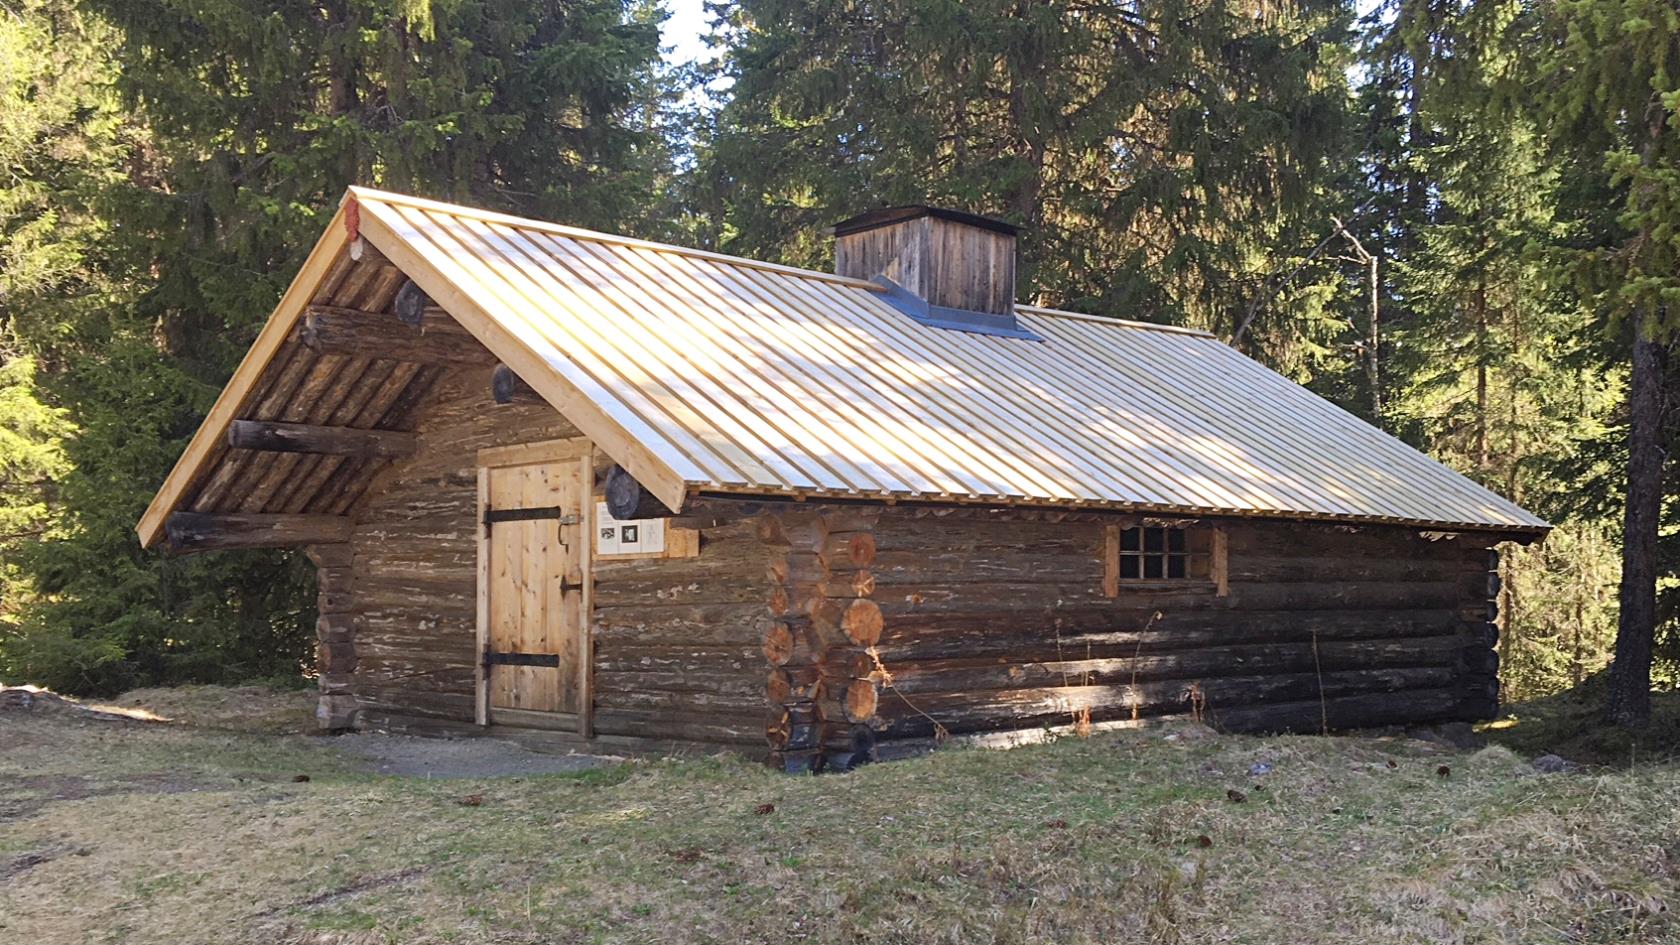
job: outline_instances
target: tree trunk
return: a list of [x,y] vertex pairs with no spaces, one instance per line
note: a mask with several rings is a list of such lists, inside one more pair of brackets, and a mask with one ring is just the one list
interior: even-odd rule
[[1476,431],[1476,459],[1477,471],[1483,483],[1489,482],[1489,417],[1488,374],[1489,325],[1487,303],[1486,279],[1484,275],[1479,279],[1476,300],[1477,322],[1476,355],[1476,396],[1477,408]]
[[1629,391],[1630,423],[1623,543],[1623,564],[1619,594],[1620,612],[1614,660],[1610,669],[1608,719],[1627,728],[1644,725],[1650,717],[1650,681],[1656,613],[1656,552],[1664,460],[1661,434],[1667,350],[1651,337],[1651,326],[1642,323],[1636,330]]
[[1381,334],[1380,329],[1380,282],[1377,256],[1367,253],[1359,246],[1361,253],[1365,255],[1368,268],[1368,300],[1367,377],[1370,390],[1373,423],[1380,428],[1385,426],[1383,416],[1384,407],[1381,384],[1380,367]]

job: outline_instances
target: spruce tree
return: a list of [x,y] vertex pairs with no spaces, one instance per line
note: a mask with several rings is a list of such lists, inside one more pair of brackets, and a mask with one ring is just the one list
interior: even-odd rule
[[[1336,1],[1091,4],[1010,0],[891,0],[854,4],[815,4],[786,0],[744,0],[729,7],[723,34],[732,93],[701,171],[723,194],[722,248],[819,267],[828,261],[821,226],[879,205],[928,202],[999,216],[1024,227],[1020,286],[1027,299],[1104,314],[1195,324],[1231,334],[1246,302],[1294,266],[1289,247],[1310,246],[1324,220],[1326,184],[1346,153],[1346,10]],[[1277,346],[1290,347],[1287,330],[1277,332]]]
[[114,277],[132,287],[133,299],[114,299],[53,343],[63,368],[50,382],[78,430],[67,442],[60,538],[34,546],[23,564],[43,593],[5,649],[13,672],[74,689],[109,689],[146,682],[237,678],[296,670],[308,653],[312,618],[306,566],[293,555],[249,553],[170,559],[136,548],[134,523],[350,183],[365,183],[618,231],[653,229],[664,152],[637,111],[649,100],[658,56],[658,17],[612,0],[467,0],[446,4],[337,0],[322,2],[87,0],[86,9],[108,21],[116,89],[135,128],[126,174],[95,196],[111,226],[101,241]]
[[1629,369],[1619,625],[1606,715],[1620,725],[1639,726],[1649,719],[1651,671],[1657,614],[1658,533],[1662,518],[1665,456],[1664,419],[1670,349],[1680,334],[1680,128],[1675,124],[1680,103],[1680,9],[1665,0],[1554,0],[1534,6],[1533,39],[1537,114],[1566,173],[1579,179],[1577,198],[1568,202],[1578,239],[1559,267],[1574,278],[1578,291],[1624,342]]

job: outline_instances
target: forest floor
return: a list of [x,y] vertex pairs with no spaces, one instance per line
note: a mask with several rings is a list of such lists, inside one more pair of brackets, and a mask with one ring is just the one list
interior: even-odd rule
[[[991,942],[1325,943],[1329,942],[1680,942],[1680,763],[1607,749],[1619,762],[1543,774],[1524,753],[1564,747],[1563,706],[1540,706],[1490,735],[1505,742],[1470,750],[1402,737],[1234,737],[1185,724],[993,752],[959,748],[837,776],[797,779],[726,757],[628,761],[548,774],[518,749],[470,779],[379,773],[391,751],[355,748],[380,736],[308,737],[309,693],[206,688],[141,692],[86,709],[39,697],[29,709],[0,703],[0,941],[63,943]],[[1680,706],[1667,702],[1664,724],[1680,721]]]

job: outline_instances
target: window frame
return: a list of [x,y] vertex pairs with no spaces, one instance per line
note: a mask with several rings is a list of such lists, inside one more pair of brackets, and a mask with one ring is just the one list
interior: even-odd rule
[[1228,593],[1228,543],[1224,526],[1198,522],[1167,523],[1147,521],[1107,525],[1104,529],[1104,595],[1111,598],[1120,596],[1122,590],[1171,590],[1210,591],[1221,597]]

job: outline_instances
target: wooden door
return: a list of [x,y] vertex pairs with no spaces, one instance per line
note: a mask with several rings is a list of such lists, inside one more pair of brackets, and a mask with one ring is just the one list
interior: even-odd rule
[[590,459],[558,458],[483,467],[480,471],[481,540],[480,545],[480,722],[584,729],[587,703],[586,588]]

